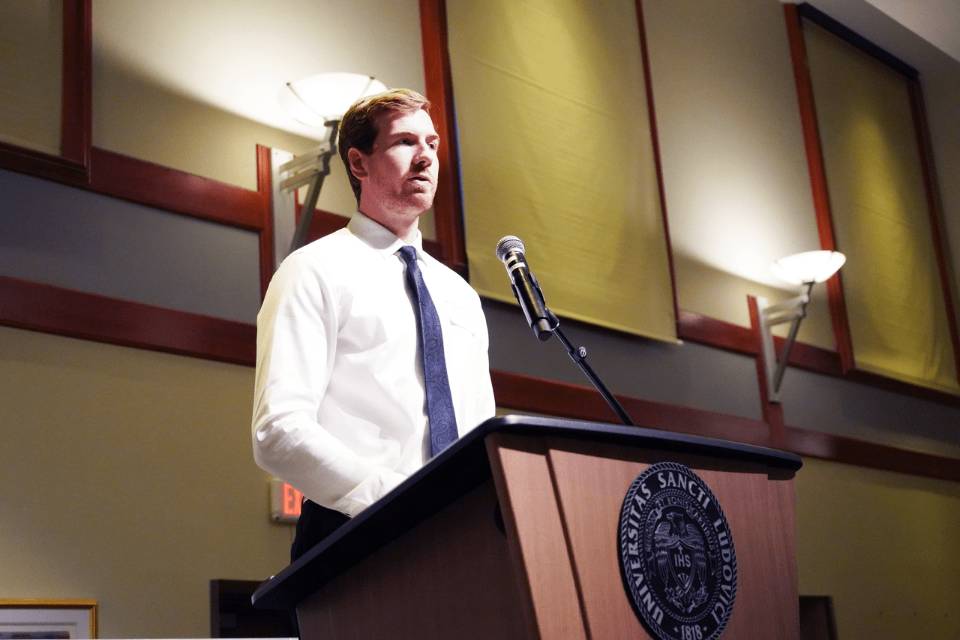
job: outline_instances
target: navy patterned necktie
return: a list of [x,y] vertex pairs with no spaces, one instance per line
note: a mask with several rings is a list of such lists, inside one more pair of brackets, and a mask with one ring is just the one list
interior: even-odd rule
[[423,368],[426,397],[431,457],[435,456],[457,439],[458,433],[446,367],[441,324],[436,310],[417,263],[416,249],[408,245],[399,249],[399,255],[406,265],[406,280],[417,306],[418,336]]

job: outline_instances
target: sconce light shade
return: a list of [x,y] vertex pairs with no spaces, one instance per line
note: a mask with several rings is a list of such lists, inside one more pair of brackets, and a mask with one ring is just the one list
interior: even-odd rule
[[799,253],[784,257],[773,263],[772,270],[777,277],[787,282],[798,285],[824,282],[837,272],[846,261],[845,255],[837,251],[820,250]]
[[321,128],[330,120],[338,120],[353,102],[363,97],[386,91],[386,85],[372,76],[352,73],[338,72],[319,74],[285,84],[280,90],[279,99],[280,103],[294,119],[306,125]]
[[[770,304],[762,297],[757,297],[757,309],[760,317],[759,328],[762,345],[762,357],[765,369],[769,402],[780,402],[779,392],[791,349],[796,339],[801,322],[806,315],[806,308],[810,301],[810,294],[814,285],[825,281],[835,274],[847,260],[843,253],[824,250],[805,252],[791,255],[778,260],[772,265],[772,269],[777,277],[794,284],[803,286],[800,295],[780,303]],[[777,359],[771,327],[790,322],[789,334],[784,344],[782,356]]]

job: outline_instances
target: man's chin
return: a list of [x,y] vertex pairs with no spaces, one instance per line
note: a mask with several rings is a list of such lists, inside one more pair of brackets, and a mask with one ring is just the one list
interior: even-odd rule
[[418,215],[418,216],[430,208],[433,204],[435,193],[432,189],[428,191],[414,193],[404,198],[404,208],[407,213]]

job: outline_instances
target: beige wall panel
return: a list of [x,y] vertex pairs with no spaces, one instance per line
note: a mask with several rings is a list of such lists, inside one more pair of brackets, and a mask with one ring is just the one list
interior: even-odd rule
[[54,155],[60,155],[62,59],[62,25],[63,19],[62,0],[0,1],[0,141]]
[[[701,2],[693,0],[645,0],[644,7],[664,181],[680,308],[748,327],[747,294],[761,295],[776,301],[796,294],[770,274],[769,265],[779,257],[819,246],[782,7],[776,0],[732,0],[724,2]],[[827,306],[816,298],[801,329],[800,339],[827,348],[835,346]]]
[[317,145],[316,141],[264,125],[175,92],[138,74],[118,60],[104,56],[95,46],[93,60],[93,144],[98,147],[150,162],[252,190],[256,190],[256,145],[260,144],[297,153]]
[[[316,145],[325,132],[297,123],[281,107],[276,98],[284,82],[327,71],[349,71],[373,74],[390,86],[406,86],[423,92],[424,81],[418,5],[416,0],[397,0],[387,3],[376,0],[279,0],[267,3],[255,0],[93,0],[94,30],[93,139],[96,146],[249,189],[255,188],[254,145],[258,143],[296,153]],[[356,209],[342,168],[337,158],[317,206],[348,215]]]
[[960,638],[960,610],[956,607],[960,583],[960,484],[807,459],[797,478],[798,562],[801,594],[833,596],[839,637],[845,640],[896,640],[904,638]]
[[263,579],[286,565],[291,529],[268,521],[267,477],[251,461],[249,426],[253,372],[251,368],[117,347],[0,327],[0,371],[4,440],[0,455],[0,482],[5,488],[0,505],[0,591],[8,598],[92,598],[100,601],[100,637],[202,637],[209,634],[208,581],[213,578]]

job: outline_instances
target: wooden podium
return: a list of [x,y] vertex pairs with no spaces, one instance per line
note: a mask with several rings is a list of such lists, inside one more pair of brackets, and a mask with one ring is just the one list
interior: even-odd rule
[[633,609],[621,572],[618,533],[621,506],[632,481],[653,463],[668,461],[686,465],[705,481],[721,505],[734,538],[738,579],[736,599],[723,638],[798,639],[799,633],[797,572],[795,560],[793,475],[802,462],[792,454],[746,445],[642,428],[523,416],[493,418],[472,431],[385,497],[263,585],[252,598],[258,608],[295,608],[304,640],[391,638],[547,638],[651,638]]

